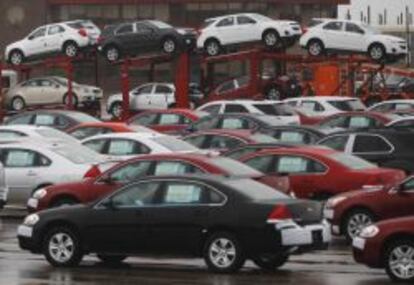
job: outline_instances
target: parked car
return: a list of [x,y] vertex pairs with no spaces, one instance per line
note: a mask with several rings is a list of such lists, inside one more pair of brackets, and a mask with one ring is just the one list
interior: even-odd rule
[[[149,110],[166,109],[176,107],[175,89],[176,91],[174,84],[168,83],[147,83],[139,86],[129,92],[129,109],[135,111],[151,109]],[[109,96],[106,103],[107,111],[115,118],[120,118],[122,114],[122,94],[120,93]],[[196,89],[190,89],[189,98],[193,107],[194,107],[196,102],[203,96],[201,92]]]
[[0,143],[0,161],[4,165],[7,184],[9,188],[8,205],[20,207],[26,206],[26,202],[35,190],[40,189],[52,184],[80,180],[90,171],[103,171],[108,165],[106,160],[101,156],[93,152],[79,144],[47,141],[30,139],[31,140],[19,140]]
[[329,135],[317,143],[317,144],[329,147],[333,149],[357,156],[383,167],[396,168],[402,170],[406,173],[409,174],[414,172],[414,155],[411,143],[414,143],[414,132],[389,129],[383,130],[370,130],[346,132]]
[[361,231],[360,235],[353,240],[353,253],[355,261],[366,265],[373,268],[385,268],[385,271],[392,280],[400,282],[411,282],[414,278],[414,272],[410,269],[413,265],[412,254],[414,250],[414,242],[413,237],[414,221],[412,217],[400,218],[383,221],[365,228]]
[[389,112],[405,110],[410,110],[414,109],[414,100],[410,99],[397,99],[395,100],[389,100],[385,101],[375,104],[368,109],[369,111],[380,112]]
[[126,123],[130,126],[144,126],[159,132],[172,135],[181,133],[187,130],[191,124],[197,122],[201,118],[209,114],[208,113],[186,109],[172,108],[174,109],[161,110],[157,110],[145,111],[138,114],[129,119]]
[[[52,76],[48,77],[42,77],[30,79],[22,82],[10,89],[6,94],[5,102],[9,109],[15,111],[20,111],[26,108],[35,106],[44,105],[62,104],[69,105],[68,80],[65,78],[57,76]],[[80,84],[73,82],[72,85],[72,103],[75,108],[80,106],[89,107],[99,105],[101,100],[103,97],[103,91],[98,87]]]
[[208,130],[196,132],[192,134],[183,137],[183,140],[195,146],[200,149],[215,151],[222,153],[239,146],[255,143],[277,143],[277,141],[271,137],[263,134],[254,132],[247,130],[216,130]]
[[292,148],[268,149],[240,157],[240,161],[264,173],[271,174],[285,173],[289,175],[291,188],[297,197],[321,200],[329,198],[337,194],[363,188],[364,186],[382,186],[401,181],[405,176],[404,171],[385,168],[380,168],[369,162],[360,158],[326,148],[318,147],[296,147]]
[[199,149],[188,143],[174,137],[162,134],[146,133],[136,133],[130,132],[128,133],[115,133],[92,136],[82,141],[83,145],[109,158],[116,160],[133,158],[139,155],[146,154],[181,152],[188,153],[201,151]]
[[312,145],[314,144],[325,136],[325,134],[319,131],[315,128],[304,126],[294,126],[288,125],[290,126],[276,126],[261,130],[261,133],[269,135],[277,140],[281,143],[292,144]]
[[133,132],[137,131],[124,123],[112,122],[99,122],[97,123],[85,123],[79,124],[67,130],[66,132],[73,137],[79,140],[81,140],[97,135],[113,133],[124,133]]
[[211,271],[222,273],[234,272],[240,269],[247,259],[251,259],[261,268],[267,270],[275,270],[285,264],[291,254],[326,248],[331,239],[328,226],[321,218],[321,204],[309,201],[297,200],[253,180],[236,178],[183,176],[165,176],[140,179],[92,204],[58,208],[33,214],[27,217],[18,229],[19,244],[22,249],[44,255],[52,266],[74,266],[79,264],[85,254],[96,253],[103,262],[120,262],[130,255],[139,254],[165,255],[204,257],[206,263]]
[[8,199],[8,195],[9,189],[7,185],[6,177],[5,172],[4,166],[0,163],[0,210],[4,208],[4,207],[7,203]]
[[100,33],[100,31],[92,22],[83,20],[76,20],[67,22],[55,23],[41,26],[32,31],[28,36],[18,41],[8,45],[5,50],[5,59],[13,65],[19,65],[26,61],[53,53],[62,53],[69,57],[75,57],[79,54],[80,50],[96,44]]
[[4,122],[5,125],[26,125],[47,126],[55,128],[59,130],[65,131],[79,124],[84,123],[97,123],[101,121],[87,114],[81,112],[65,110],[38,110],[34,111],[28,111],[17,114],[7,118]]
[[307,49],[309,54],[313,56],[320,56],[331,50],[344,52],[359,53],[367,54],[372,59],[376,61],[382,61],[388,57],[399,58],[407,55],[408,51],[408,47],[407,42],[403,38],[382,34],[374,28],[363,23],[349,20],[344,20],[332,19],[321,23],[308,29],[306,33],[300,38],[300,46]]
[[407,179],[391,185],[386,185],[383,187],[360,189],[338,195],[328,200],[325,206],[324,212],[324,216],[331,224],[332,233],[336,235],[345,235],[350,240],[358,236],[365,227],[369,226],[375,222],[387,219],[406,216],[414,216],[414,211],[412,205],[414,198],[413,190],[414,188],[414,177],[409,177]]
[[221,154],[223,156],[238,160],[242,157],[252,153],[259,152],[263,150],[270,149],[287,148],[292,147],[296,147],[296,145],[294,144],[280,143],[250,143],[252,144],[247,144],[235,147]]
[[197,43],[197,47],[204,50],[209,56],[215,56],[221,53],[225,47],[232,45],[237,45],[249,42],[262,42],[265,47],[274,49],[277,48],[285,48],[293,45],[302,33],[301,28],[299,23],[294,21],[279,20],[275,20],[259,14],[253,13],[242,13],[244,14],[226,15],[214,18],[206,19],[198,37]]
[[247,178],[253,179],[276,189],[281,192],[288,193],[290,189],[289,184],[289,178],[286,176],[268,176],[235,160],[223,157],[215,157],[198,154],[186,154],[173,153],[165,154],[143,155],[116,165],[98,176],[75,182],[61,184],[50,186],[35,192],[28,201],[28,208],[30,212],[37,211],[58,206],[92,202],[114,191],[123,185],[146,176],[150,176],[192,174],[206,174]]
[[49,140],[60,141],[64,142],[77,143],[77,141],[69,135],[64,132],[60,131],[56,129],[44,126],[20,125],[11,125],[9,126],[0,126],[0,141],[12,141],[18,139],[22,139]]
[[279,101],[266,101],[244,100],[224,100],[220,101],[214,101],[203,105],[197,108],[198,111],[203,111],[208,113],[212,115],[234,113],[240,113],[259,114],[264,115],[275,116],[283,121],[284,124],[300,124],[300,117],[290,107],[283,103]]
[[414,116],[408,116],[406,117],[400,117],[386,124],[386,128],[393,129],[405,129],[407,130],[414,129]]
[[114,62],[126,56],[135,56],[139,54],[151,52],[162,52],[168,54],[174,54],[181,50],[194,49],[196,42],[196,30],[185,28],[176,28],[166,23],[156,20],[144,20],[146,21],[130,22],[114,25],[108,25],[103,31],[100,39],[98,48],[109,62]]

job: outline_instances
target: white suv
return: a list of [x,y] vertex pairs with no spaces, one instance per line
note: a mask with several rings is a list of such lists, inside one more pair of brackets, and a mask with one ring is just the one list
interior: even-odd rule
[[294,21],[274,20],[263,15],[252,13],[241,14],[229,15],[207,19],[204,24],[197,42],[197,47],[204,50],[208,55],[213,56],[218,55],[224,46],[251,42],[262,41],[265,46],[271,48],[275,48],[288,47],[293,45],[302,33],[299,23]]
[[50,24],[39,27],[33,31],[26,37],[7,46],[5,52],[5,57],[12,65],[18,65],[26,60],[39,57],[46,54],[62,52],[64,54],[69,57],[76,57],[81,49],[96,44],[99,36],[100,36],[100,30],[92,22],[85,20],[77,20],[74,21]]
[[408,51],[407,42],[402,38],[382,34],[373,28],[365,24],[349,20],[323,19],[316,25],[310,28],[303,35],[300,40],[300,46],[307,49],[309,54],[313,56],[321,56],[328,50],[342,51],[360,53],[365,53],[374,60],[381,61],[389,57],[396,58],[407,55]]

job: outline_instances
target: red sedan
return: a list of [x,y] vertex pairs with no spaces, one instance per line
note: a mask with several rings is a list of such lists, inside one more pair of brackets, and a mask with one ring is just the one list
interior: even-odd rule
[[130,132],[134,132],[135,130],[127,125],[123,123],[105,122],[99,122],[95,123],[85,123],[77,125],[69,129],[67,133],[80,140],[82,140],[91,136],[102,134],[111,133]]
[[353,129],[370,128],[383,127],[394,120],[400,117],[396,115],[375,112],[363,111],[354,111],[352,112],[344,112],[326,117],[319,122],[319,126],[323,129]]
[[349,240],[358,235],[363,228],[377,221],[387,219],[405,216],[414,215],[414,177],[399,183],[383,187],[358,190],[342,194],[334,197],[327,202],[324,212],[324,216],[331,223],[333,235],[345,235]]
[[390,219],[367,227],[362,230],[358,237],[354,238],[353,243],[353,251],[355,260],[368,266],[374,268],[384,268],[391,279],[395,281],[404,282],[414,281],[414,217],[405,217],[407,218]]
[[340,193],[362,188],[367,185],[374,186],[381,186],[400,181],[406,176],[403,171],[378,167],[360,158],[325,148],[311,147],[297,147],[291,148],[268,149],[241,157],[239,160],[256,169],[264,173],[271,174],[279,174],[284,173],[289,174],[291,189],[298,198],[309,198],[321,200]]
[[132,159],[117,165],[113,167],[97,177],[86,179],[82,181],[71,183],[55,185],[36,191],[28,202],[29,211],[36,211],[51,207],[55,207],[68,204],[85,203],[93,201],[106,194],[115,190],[124,184],[143,176],[154,175],[162,175],[189,174],[187,173],[200,174],[205,173],[209,174],[252,178],[286,193],[289,192],[289,178],[285,176],[266,175],[235,160],[223,157],[213,157],[197,154],[167,154],[165,155],[147,155]]
[[127,122],[128,125],[138,125],[145,126],[154,130],[162,133],[173,134],[178,134],[185,130],[193,123],[197,121],[202,117],[208,115],[207,113],[188,109],[180,109],[176,109],[158,110],[152,110],[143,112],[136,115],[129,119]]

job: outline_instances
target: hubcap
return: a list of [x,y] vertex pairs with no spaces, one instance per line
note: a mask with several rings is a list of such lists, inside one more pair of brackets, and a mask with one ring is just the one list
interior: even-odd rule
[[390,253],[389,260],[389,266],[392,273],[396,276],[401,279],[410,279],[414,277],[414,248],[408,245],[404,245],[397,247]]
[[112,48],[107,51],[107,57],[109,61],[115,61],[118,59],[119,53],[118,55],[118,50],[114,48]]
[[359,213],[352,216],[349,220],[347,228],[348,233],[351,238],[353,238],[357,236],[364,228],[372,224],[372,219],[367,215],[363,213]]
[[218,53],[219,48],[217,44],[218,43],[213,42],[211,43],[207,46],[207,48],[208,54],[213,55],[217,55]]
[[18,98],[14,100],[13,103],[13,109],[15,110],[19,110],[23,109],[24,104],[23,103],[21,99]]
[[72,239],[68,234],[64,233],[56,233],[50,238],[49,243],[49,252],[51,257],[56,261],[60,263],[62,263],[66,262],[72,258],[74,251],[74,243]]
[[66,48],[66,55],[70,57],[72,57],[76,56],[77,50],[77,49],[74,45],[70,44],[72,45],[68,45]]
[[235,260],[236,256],[236,250],[235,246],[231,240],[225,238],[221,238],[216,240],[210,245],[209,252],[209,254],[211,262],[217,267],[222,268],[226,268],[232,265]]
[[383,50],[379,47],[375,47],[371,49],[371,57],[374,59],[381,59],[383,56]]
[[312,45],[311,43],[309,50],[312,55],[320,55],[322,50],[322,48],[319,43],[313,43]]
[[22,57],[20,53],[16,52],[12,54],[11,59],[12,64],[17,65],[21,63],[22,61]]
[[277,38],[275,34],[273,33],[268,33],[265,37],[265,41],[266,45],[271,46],[272,46],[276,45],[277,41]]
[[121,104],[115,104],[112,109],[112,115],[115,117],[120,117],[122,113],[122,108]]
[[173,40],[168,40],[164,42],[164,47],[163,47],[165,52],[169,53],[173,53],[175,50],[175,44]]
[[273,88],[269,90],[268,95],[268,99],[277,100],[280,98],[280,94],[279,90],[275,89],[274,90]]

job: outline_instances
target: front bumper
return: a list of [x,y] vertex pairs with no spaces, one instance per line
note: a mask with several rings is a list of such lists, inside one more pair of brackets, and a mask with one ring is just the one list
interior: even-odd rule
[[374,240],[370,239],[366,239],[359,237],[353,238],[352,244],[354,260],[358,263],[361,263],[373,268],[381,268],[383,267],[381,255],[382,254],[381,245]]

